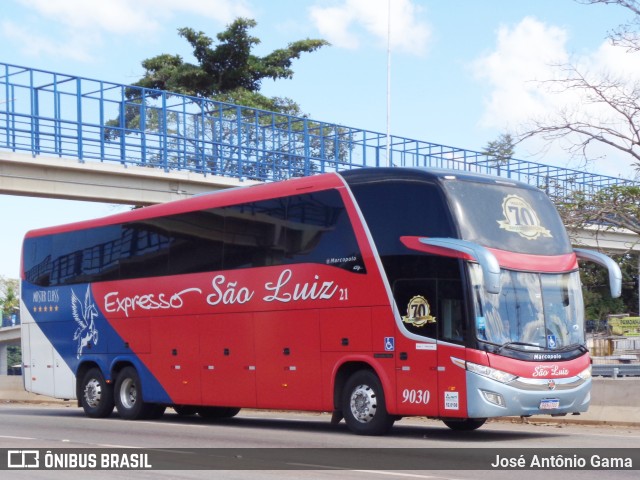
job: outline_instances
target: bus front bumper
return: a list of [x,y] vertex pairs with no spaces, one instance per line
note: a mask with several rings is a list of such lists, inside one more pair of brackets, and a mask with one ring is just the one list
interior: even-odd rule
[[485,418],[507,416],[525,416],[545,414],[550,415],[562,415],[587,411],[589,406],[591,386],[591,378],[584,379],[579,377],[575,377],[563,379],[529,379],[519,378],[512,382],[505,384],[471,372],[466,372],[467,382],[467,409],[469,418]]

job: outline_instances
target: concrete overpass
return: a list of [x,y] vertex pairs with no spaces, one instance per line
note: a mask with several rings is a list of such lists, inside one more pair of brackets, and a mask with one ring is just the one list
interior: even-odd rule
[[640,236],[631,231],[622,229],[603,229],[596,226],[588,228],[579,229],[569,232],[573,245],[577,247],[596,249],[611,253],[640,252]]
[[187,171],[172,171],[167,173],[160,169],[114,163],[92,162],[80,162],[76,159],[24,154],[0,150],[0,194],[4,194],[102,202],[107,203],[135,205],[148,205],[176,200],[211,191],[233,187],[250,185],[262,182],[214,175],[207,176]]

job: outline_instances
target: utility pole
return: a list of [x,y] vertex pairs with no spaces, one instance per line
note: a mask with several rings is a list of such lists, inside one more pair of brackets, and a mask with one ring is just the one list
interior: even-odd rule
[[386,150],[387,166],[392,167],[391,154],[390,124],[391,106],[391,0],[388,0],[387,49],[387,107],[386,130]]

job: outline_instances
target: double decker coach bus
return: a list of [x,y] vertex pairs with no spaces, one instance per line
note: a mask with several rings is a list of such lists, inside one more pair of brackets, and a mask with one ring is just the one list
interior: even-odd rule
[[528,185],[494,177],[428,169],[381,168],[348,171],[222,191],[93,220],[29,232],[24,239],[22,269],[22,329],[25,390],[77,401],[89,417],[108,417],[115,408],[124,419],[155,418],[171,406],[180,414],[198,414],[204,417],[232,417],[243,407],[333,412],[332,422],[344,421],[357,434],[384,434],[400,416],[424,416],[443,420],[451,429],[478,429],[488,417],[579,413],[588,409],[591,383],[589,354],[585,346],[583,306],[577,259],[592,260],[609,268],[612,295],[620,295],[620,270],[611,259],[595,252],[573,250],[557,213],[545,193]]

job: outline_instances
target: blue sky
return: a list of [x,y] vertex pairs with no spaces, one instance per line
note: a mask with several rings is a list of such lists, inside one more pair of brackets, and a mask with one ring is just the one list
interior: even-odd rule
[[[387,0],[4,0],[0,20],[0,62],[121,83],[133,83],[143,75],[141,60],[163,53],[179,54],[191,62],[190,45],[176,34],[178,28],[187,26],[213,37],[237,16],[254,18],[259,24],[251,33],[262,40],[255,53],[264,54],[301,38],[324,38],[333,44],[295,61],[293,80],[263,81],[263,94],[292,97],[311,118],[376,131],[385,132],[387,123]],[[543,92],[539,82],[554,76],[551,64],[572,61],[597,72],[601,68],[639,78],[640,62],[606,43],[607,32],[629,19],[627,11],[616,6],[584,5],[573,0],[391,0],[391,93],[390,128],[392,134],[480,151],[505,130],[515,132],[534,117],[543,116],[572,100]],[[0,208],[6,221],[0,236],[0,275],[17,278],[21,239],[28,229],[110,214],[122,207],[101,204],[0,196]],[[614,152],[593,152],[598,159],[585,166],[569,156],[561,147],[535,141],[518,146],[516,158],[575,168],[585,168],[596,173],[631,178],[636,174],[629,160]]]

